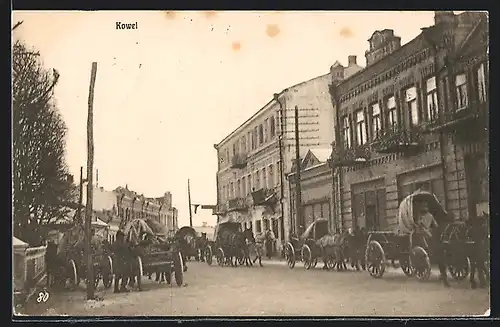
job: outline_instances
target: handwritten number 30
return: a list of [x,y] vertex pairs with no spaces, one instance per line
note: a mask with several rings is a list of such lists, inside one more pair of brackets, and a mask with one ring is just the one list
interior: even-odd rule
[[44,292],[39,292],[37,300],[37,304],[38,303],[44,302],[43,303],[47,302],[50,296],[48,292],[46,291],[42,291]]

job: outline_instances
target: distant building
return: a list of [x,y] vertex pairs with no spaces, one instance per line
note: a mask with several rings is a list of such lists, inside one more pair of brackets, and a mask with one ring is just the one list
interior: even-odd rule
[[206,233],[207,237],[207,239],[212,240],[213,240],[215,231],[215,227],[214,226],[210,226],[206,223],[208,222],[204,222],[203,221],[202,226],[193,226],[193,227],[197,233],[201,236],[202,233]]

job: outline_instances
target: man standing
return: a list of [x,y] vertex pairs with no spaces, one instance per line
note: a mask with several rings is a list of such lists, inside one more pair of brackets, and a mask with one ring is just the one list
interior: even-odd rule
[[[121,230],[116,233],[116,239],[113,248],[115,268],[114,291],[115,293],[124,292],[130,292],[126,287],[129,275],[128,270],[129,250],[127,245],[125,242],[125,236]],[[120,279],[121,281],[121,287],[120,284]]]
[[266,230],[265,243],[266,251],[266,255],[270,260],[273,255],[273,245],[275,238],[275,236],[272,230],[268,228],[267,232]]

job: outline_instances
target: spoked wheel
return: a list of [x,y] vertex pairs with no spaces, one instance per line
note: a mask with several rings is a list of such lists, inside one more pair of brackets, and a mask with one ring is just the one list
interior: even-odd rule
[[385,264],[386,260],[385,253],[381,245],[378,241],[370,241],[367,247],[365,257],[366,265],[367,269],[372,277],[377,278],[381,278],[385,271]]
[[67,275],[67,280],[69,280],[69,284],[70,290],[75,290],[78,285],[79,285],[80,279],[78,275],[75,261],[71,258],[68,263],[68,267],[66,277]]
[[312,252],[309,246],[307,245],[303,245],[301,253],[302,261],[304,262],[304,266],[306,270],[308,270],[312,267],[313,263],[312,256]]
[[104,263],[102,276],[105,289],[109,289],[111,287],[113,278],[113,261],[111,257],[112,256],[107,255]]
[[216,255],[216,260],[219,266],[224,266],[224,262],[225,256],[224,252],[222,248],[218,248]]
[[412,249],[410,256],[410,265],[416,276],[419,281],[425,281],[429,279],[431,272],[431,268],[429,256],[427,252],[421,246],[417,246]]
[[312,266],[314,269],[316,267],[318,262],[318,258],[316,257],[311,261],[313,261]]
[[211,246],[207,246],[207,248],[205,250],[205,259],[208,265],[211,265],[212,263],[213,258],[213,254]]
[[400,264],[401,268],[406,276],[411,277],[413,277],[415,274],[410,264],[410,260],[409,257],[405,257],[400,259]]
[[464,256],[461,256],[460,260],[453,260],[453,263],[448,265],[448,270],[451,276],[456,280],[462,280],[466,278],[470,273],[471,269],[471,265],[470,260],[467,256],[463,255]]
[[285,255],[287,263],[290,269],[293,269],[295,266],[295,260],[296,262],[295,255],[295,251],[292,244],[288,242],[286,246]]
[[183,263],[182,256],[180,252],[177,252],[177,255],[174,255],[173,261],[175,277],[176,284],[179,286],[182,286],[183,282]]

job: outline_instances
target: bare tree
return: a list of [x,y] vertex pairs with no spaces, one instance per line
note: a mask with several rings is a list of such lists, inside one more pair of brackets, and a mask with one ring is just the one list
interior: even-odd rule
[[66,126],[56,106],[53,96],[53,91],[58,81],[59,75],[55,69],[50,72],[44,69],[36,51],[30,50],[20,41],[16,41],[13,47],[13,82],[12,87],[13,107],[13,202],[14,234],[29,243],[37,243],[40,237],[39,232],[39,225],[48,223],[67,214],[69,210],[65,204],[75,200],[74,188],[68,177],[68,170],[65,159],[65,144]]

